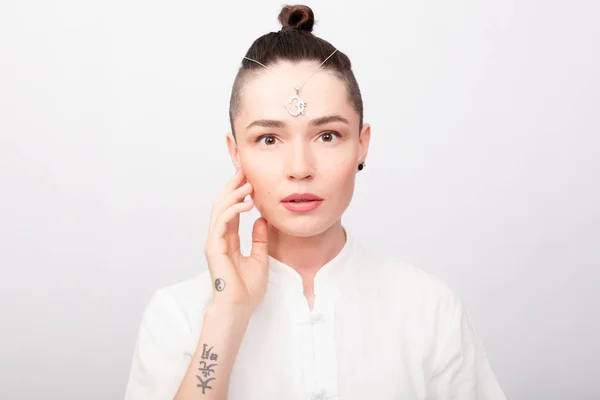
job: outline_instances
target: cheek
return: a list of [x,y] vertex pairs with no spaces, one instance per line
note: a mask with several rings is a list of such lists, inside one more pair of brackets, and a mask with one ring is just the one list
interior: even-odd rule
[[327,177],[328,182],[327,187],[332,195],[339,196],[339,201],[345,201],[345,198],[352,194],[354,187],[356,172],[356,168],[354,160],[344,160],[328,166],[327,171],[323,171],[323,175]]
[[271,176],[273,172],[273,168],[269,168],[269,164],[261,162],[261,158],[250,157],[240,159],[242,169],[247,179],[252,185],[254,190],[251,195],[252,199],[254,199],[257,205],[267,196],[272,189],[273,176]]

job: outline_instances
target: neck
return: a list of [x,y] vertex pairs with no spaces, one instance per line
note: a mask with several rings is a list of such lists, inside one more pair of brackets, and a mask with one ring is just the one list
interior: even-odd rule
[[346,235],[341,224],[341,220],[339,220],[325,231],[317,235],[309,237],[299,237],[286,235],[269,224],[269,255],[279,261],[289,266],[295,270],[304,278],[314,278],[314,276],[319,269],[330,261],[341,251],[345,244],[346,240]]

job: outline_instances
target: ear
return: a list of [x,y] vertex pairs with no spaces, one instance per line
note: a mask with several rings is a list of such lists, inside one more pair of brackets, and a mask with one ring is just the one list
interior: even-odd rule
[[362,128],[359,139],[359,148],[360,146],[359,154],[359,158],[358,163],[365,162],[369,148],[369,146],[371,135],[371,128],[369,124],[365,123]]
[[231,132],[228,132],[226,136],[227,145],[231,160],[233,164],[236,169],[240,167],[240,161],[239,152],[236,140]]

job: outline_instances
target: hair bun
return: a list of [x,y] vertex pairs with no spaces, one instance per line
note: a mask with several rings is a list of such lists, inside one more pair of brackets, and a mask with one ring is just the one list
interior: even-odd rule
[[314,14],[311,8],[305,5],[292,5],[294,6],[285,5],[282,9],[277,20],[282,24],[283,28],[287,27],[305,31],[312,32],[315,20],[314,18]]

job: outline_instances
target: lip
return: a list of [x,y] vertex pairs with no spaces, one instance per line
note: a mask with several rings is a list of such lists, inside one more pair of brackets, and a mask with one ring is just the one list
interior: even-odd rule
[[[320,206],[323,201],[323,199],[313,194],[309,193],[295,193],[288,196],[281,200],[282,205],[289,210],[295,212],[305,212],[313,210]],[[305,200],[302,202],[296,202],[292,200]]]
[[311,193],[295,193],[286,197],[281,200],[283,202],[288,202],[294,200],[299,200],[318,201],[322,201],[323,199]]

